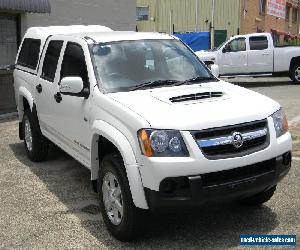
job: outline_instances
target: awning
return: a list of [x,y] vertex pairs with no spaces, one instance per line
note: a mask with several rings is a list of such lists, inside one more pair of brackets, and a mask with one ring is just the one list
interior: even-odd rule
[[49,2],[49,0],[0,0],[0,10],[4,10],[17,11],[23,12],[42,13],[51,13],[51,6]]

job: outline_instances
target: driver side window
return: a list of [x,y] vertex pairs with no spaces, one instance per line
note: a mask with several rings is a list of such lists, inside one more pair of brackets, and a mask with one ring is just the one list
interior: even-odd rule
[[246,51],[246,43],[245,38],[238,38],[233,40],[228,44],[228,48],[229,52],[235,52]]
[[84,85],[84,87],[88,87],[89,81],[87,68],[85,60],[84,52],[81,46],[75,43],[69,42],[67,45],[63,59],[61,71],[61,79],[65,77],[71,76],[80,77],[82,78]]

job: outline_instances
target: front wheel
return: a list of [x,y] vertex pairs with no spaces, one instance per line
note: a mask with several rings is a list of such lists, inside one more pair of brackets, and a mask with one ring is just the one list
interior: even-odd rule
[[297,84],[300,84],[300,63],[298,63],[294,64],[291,68],[291,69],[289,73],[289,75],[292,81]]
[[101,161],[98,180],[98,187],[100,198],[100,207],[103,219],[110,233],[119,240],[124,241],[129,241],[135,239],[139,234],[141,232],[140,227],[142,211],[141,209],[136,208],[133,202],[127,177],[123,162],[121,156],[117,153],[108,155]]
[[272,195],[273,196],[276,189],[276,186],[273,187],[269,189],[254,195],[250,197],[245,198],[241,200],[239,200],[240,203],[246,205],[254,206],[258,206],[266,202],[271,199]]

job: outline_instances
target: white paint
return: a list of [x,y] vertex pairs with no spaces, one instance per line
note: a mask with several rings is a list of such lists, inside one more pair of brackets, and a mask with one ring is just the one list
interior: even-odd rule
[[[261,75],[263,73],[268,73],[289,71],[291,60],[293,57],[300,56],[300,51],[298,47],[274,47],[273,39],[270,33],[254,33],[242,35],[234,36],[226,43],[217,50],[215,51],[200,51],[196,52],[197,56],[204,62],[212,62],[220,66],[220,75],[234,75],[238,74],[242,75],[253,74]],[[261,37],[263,36],[267,37],[268,41],[268,48],[261,50],[251,50],[249,40],[252,37]],[[234,52],[225,50],[223,51],[232,41],[237,39],[245,39],[246,43],[246,48],[242,51],[238,51]]]
[[[52,84],[41,77],[45,57],[46,49],[41,53],[39,66],[34,75],[21,70],[17,67],[14,73],[16,99],[19,101],[20,89],[24,89],[23,93],[32,97],[27,101],[35,102],[42,134],[92,171],[91,177],[93,181],[97,178],[99,168],[97,139],[101,135],[114,144],[119,150],[123,158],[132,198],[135,205],[146,210],[148,206],[143,189],[159,190],[159,185],[163,179],[176,176],[196,176],[205,173],[221,171],[253,164],[271,159],[292,149],[291,134],[286,133],[277,139],[271,115],[281,107],[277,102],[253,91],[222,81],[197,84],[110,93],[103,93],[98,87],[87,41],[83,39],[86,35],[86,30],[82,28],[82,33],[63,35],[55,34],[45,42],[43,39],[41,46],[46,48],[52,40],[60,40],[64,42]],[[270,136],[270,145],[265,149],[245,156],[210,161],[203,155],[190,131],[238,124],[267,118]],[[90,84],[90,95],[88,99],[64,95],[61,102],[56,102],[54,95],[58,92],[63,58],[67,42],[72,42],[81,46],[85,58]],[[141,152],[137,132],[143,128],[148,128],[172,130],[179,130],[189,152],[189,157],[146,157]],[[89,37],[97,42],[131,40],[138,41],[147,39],[160,41],[173,38],[167,34],[151,33],[121,32],[116,31],[98,32],[89,33]],[[223,92],[223,96],[219,98],[209,98],[201,100],[188,100],[178,103],[172,103],[171,98],[187,95],[193,95],[207,92]],[[25,36],[35,38],[43,38],[44,34],[38,28],[35,32],[30,32]],[[43,89],[41,93],[37,92],[35,86],[40,83]],[[80,82],[78,89],[82,87]]]

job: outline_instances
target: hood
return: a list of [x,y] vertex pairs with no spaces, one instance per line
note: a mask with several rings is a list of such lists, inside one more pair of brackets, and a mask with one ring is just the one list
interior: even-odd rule
[[253,91],[221,81],[219,82],[214,82],[173,87],[165,87],[161,88],[114,93],[107,94],[109,97],[127,107],[137,113],[149,122],[152,128],[163,129],[192,130],[196,130],[231,125],[258,120],[264,119],[280,108],[279,104],[271,99]]
[[216,61],[217,55],[215,51],[199,51],[194,53],[203,61],[214,61],[212,62]]

